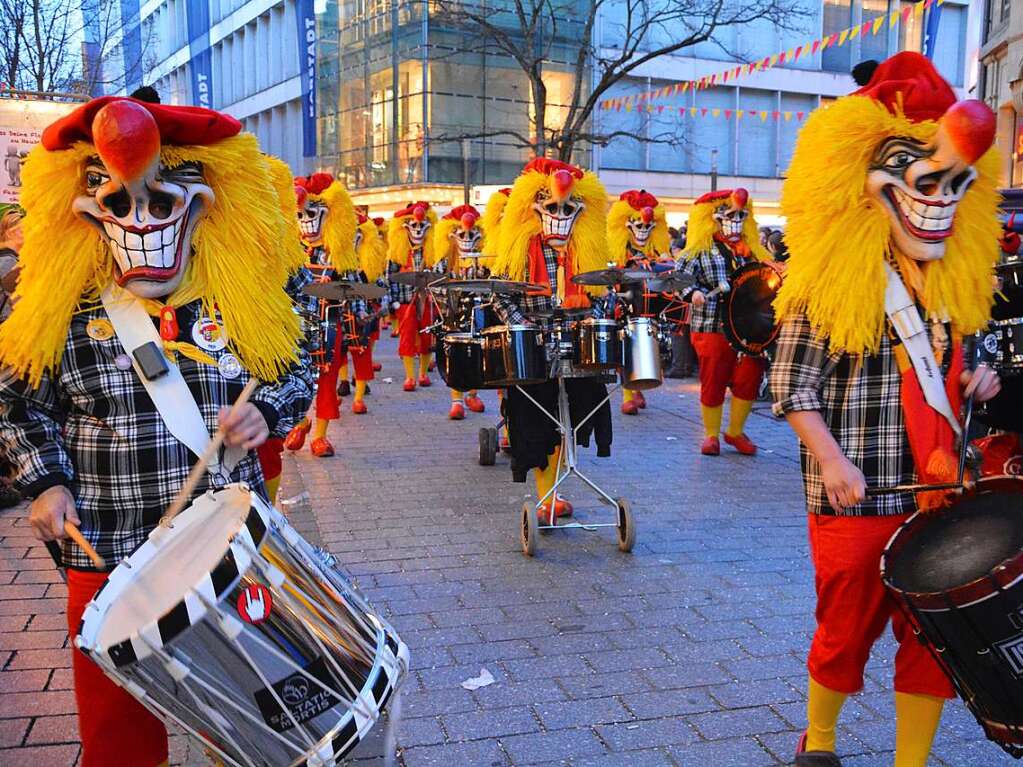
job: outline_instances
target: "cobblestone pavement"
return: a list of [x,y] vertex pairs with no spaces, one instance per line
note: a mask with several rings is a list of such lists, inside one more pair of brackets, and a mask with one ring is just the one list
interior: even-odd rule
[[[447,394],[436,374],[433,388],[404,394],[393,341],[385,338],[379,356],[385,368],[371,388],[368,416],[345,415],[331,433],[339,454],[331,459],[314,459],[307,451],[287,459],[283,500],[310,493],[311,515],[292,502],[298,528],[337,554],[375,607],[393,622],[412,652],[412,665],[391,728],[380,726],[356,752],[359,765],[494,767],[511,765],[749,767],[789,764],[805,711],[805,655],[813,625],[812,573],[808,561],[795,440],[785,425],[758,408],[747,429],[763,451],[753,460],[728,452],[717,459],[698,456],[699,418],[695,383],[672,381],[647,395],[649,408],[636,418],[616,415],[613,458],[601,460],[586,452],[583,466],[609,490],[632,501],[639,539],[632,555],[618,552],[612,530],[556,532],[542,537],[536,559],[524,558],[518,544],[519,509],[534,485],[513,484],[505,456],[492,468],[477,465],[477,429],[496,422],[496,396],[484,392],[489,412],[456,423],[446,420]],[[62,609],[64,590],[43,548],[31,541],[20,509],[0,514],[0,766],[74,765],[78,753]],[[894,737],[890,683],[893,642],[886,635],[869,664],[865,691],[846,704],[838,745],[846,767],[890,766]],[[987,741],[970,715],[957,703],[947,707],[931,764],[943,767],[994,767],[1016,763]],[[613,514],[575,486],[567,488],[581,520],[610,521]],[[179,735],[173,739],[172,763],[197,765],[203,762]],[[470,693],[460,685],[485,668],[496,682]]]

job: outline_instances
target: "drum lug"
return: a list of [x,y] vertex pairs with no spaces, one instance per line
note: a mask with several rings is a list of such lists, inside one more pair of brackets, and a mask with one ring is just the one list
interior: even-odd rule
[[232,640],[236,639],[242,632],[244,627],[241,621],[227,614],[221,613],[219,616],[219,623],[222,630],[227,637]]
[[164,664],[165,669],[174,680],[179,683],[188,677],[190,673],[188,667],[176,658],[168,655],[168,657]]

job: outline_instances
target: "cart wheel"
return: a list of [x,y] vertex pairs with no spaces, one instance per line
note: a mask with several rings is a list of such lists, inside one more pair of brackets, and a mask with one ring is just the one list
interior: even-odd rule
[[631,552],[634,546],[636,538],[636,533],[635,522],[630,503],[625,498],[617,498],[616,502],[618,513],[617,533],[619,549],[623,552]]
[[522,508],[522,512],[520,536],[523,553],[527,556],[532,557],[535,553],[538,536],[538,524],[536,512],[533,504],[526,502]]
[[485,428],[479,429],[479,465],[484,466],[491,466],[495,465],[497,452],[496,433],[493,429]]

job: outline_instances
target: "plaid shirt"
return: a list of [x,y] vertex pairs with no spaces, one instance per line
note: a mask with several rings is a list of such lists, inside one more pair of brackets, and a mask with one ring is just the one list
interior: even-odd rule
[[691,310],[690,328],[691,332],[723,333],[721,294],[708,295],[723,282],[728,282],[731,272],[752,260],[732,253],[723,245],[715,241],[710,250],[700,252],[690,260],[685,255],[676,263],[677,268],[694,277],[694,284],[681,291],[680,296],[682,300],[689,300],[693,292],[699,290],[708,296],[703,306],[692,305]]
[[390,281],[390,277],[395,274],[406,271],[422,271],[426,270],[436,272],[440,275],[446,271],[446,260],[443,260],[429,270],[424,266],[424,257],[422,248],[411,250],[412,262],[411,269],[405,269],[392,261],[388,261],[387,274],[389,284],[390,300],[392,304],[396,302],[403,305],[409,304],[414,300],[415,290],[412,286]]
[[[526,295],[516,302],[506,295],[496,295],[494,309],[506,324],[538,324],[546,329],[551,323],[549,317],[554,308],[553,296],[544,295]],[[549,285],[554,293],[558,282],[558,251],[544,243],[542,249]],[[606,308],[603,300],[591,298],[592,316],[600,318],[605,316]],[[537,315],[539,319],[533,319]]]
[[[826,340],[816,336],[805,316],[797,314],[782,323],[770,372],[770,387],[775,399],[774,412],[779,415],[802,411],[819,411],[846,458],[863,472],[868,488],[910,484],[917,481],[914,463],[907,438],[900,393],[901,377],[890,339],[886,334],[876,355],[856,355],[828,351]],[[816,514],[833,515],[822,480],[820,463],[801,443],[801,461],[808,512]],[[857,516],[885,516],[912,513],[917,509],[913,493],[872,496],[857,506],[846,509],[842,514]],[[942,372],[947,374],[947,358]]]
[[[87,322],[108,317],[101,305],[94,304],[73,316],[58,373],[44,376],[37,389],[8,374],[0,375],[0,450],[14,459],[17,487],[31,497],[54,485],[65,485],[73,492],[84,535],[112,567],[131,553],[152,530],[184,482],[196,457],[169,432],[134,369],[122,370],[124,351],[116,336],[102,341],[88,337]],[[274,383],[258,387],[251,399],[266,419],[272,436],[283,437],[303,416],[311,400],[311,383],[301,365]],[[212,435],[216,431],[218,410],[234,402],[249,377],[244,371],[234,379],[225,377],[217,366],[198,363],[179,355],[178,365]],[[242,481],[263,492],[263,478],[255,452],[249,452],[232,471],[228,482]],[[199,300],[177,310],[180,341],[192,342],[192,326],[199,318]],[[64,542],[64,562],[73,568],[92,569],[91,563],[75,544]],[[192,496],[206,492],[210,475],[205,476]],[[232,353],[228,350],[206,352],[219,360]]]
[[289,277],[284,289],[298,309],[314,315],[318,312],[318,299],[303,292],[303,288],[314,282],[315,278],[311,270],[306,267],[301,267]]

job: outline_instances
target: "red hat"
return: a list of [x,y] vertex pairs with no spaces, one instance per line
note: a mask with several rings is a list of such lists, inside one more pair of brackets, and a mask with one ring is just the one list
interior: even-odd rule
[[739,207],[746,207],[749,197],[748,191],[744,188],[741,188],[720,190],[709,192],[696,199],[694,203],[696,205],[712,202],[722,201],[730,198]]
[[242,129],[241,123],[233,117],[209,109],[198,107],[156,104],[123,97],[107,96],[92,100],[51,124],[42,132],[41,143],[47,151],[68,150],[75,142],[82,141],[93,142],[93,124],[96,114],[104,107],[113,102],[123,101],[139,105],[151,114],[159,131],[161,143],[167,145],[207,145],[237,135]]
[[430,210],[430,203],[423,201],[419,201],[415,202],[411,202],[404,208],[394,213],[394,218],[400,218],[410,216],[416,216],[417,211],[421,211],[419,218],[425,218],[426,213]]
[[481,214],[479,212],[474,206],[468,204],[464,204],[453,208],[442,218],[449,219],[462,219],[466,216],[469,216],[475,219],[479,218]]
[[334,182],[334,178],[330,173],[322,172],[316,172],[307,177],[295,177],[295,185],[304,188],[307,193],[317,195],[321,194]]
[[305,204],[308,192],[305,187],[298,183],[298,179],[295,179],[296,182],[294,186],[295,193],[298,206],[301,207]]
[[373,223],[378,227],[382,226],[385,222],[385,218],[377,216],[372,219]]
[[364,224],[370,220],[368,216],[362,213],[357,213],[357,221],[360,226]]
[[630,190],[621,194],[619,199],[628,203],[635,210],[640,211],[644,208],[656,208],[659,203],[656,197],[645,190]]
[[499,193],[506,196],[510,196],[511,192],[512,191],[510,187],[506,187],[498,190],[498,194]]
[[930,59],[913,51],[905,51],[896,54],[878,65],[868,84],[852,94],[871,98],[883,104],[894,114],[901,108],[902,113],[911,121],[938,120],[957,100],[953,90],[937,71]]
[[529,161],[524,168],[522,173],[534,171],[547,175],[551,175],[559,171],[566,171],[577,179],[582,179],[584,174],[582,170],[575,166],[558,160],[544,157],[538,157]]

